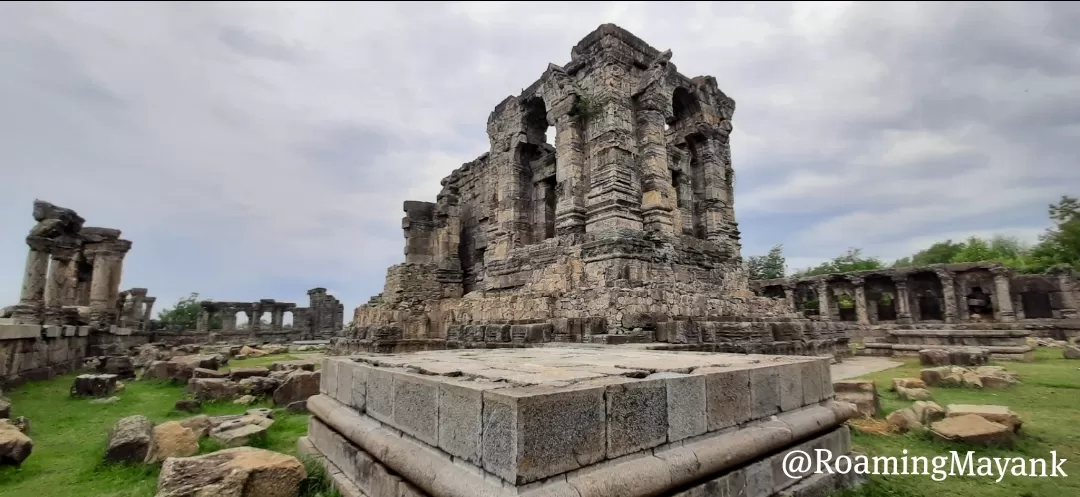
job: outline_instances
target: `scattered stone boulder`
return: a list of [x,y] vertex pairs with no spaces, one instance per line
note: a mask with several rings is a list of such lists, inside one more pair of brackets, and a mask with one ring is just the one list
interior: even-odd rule
[[273,394],[273,392],[279,388],[287,375],[280,379],[268,377],[250,377],[239,380],[239,385],[247,392],[256,396],[268,396]]
[[167,459],[163,465],[158,481],[156,497],[192,497],[215,496],[242,497],[297,497],[302,480],[307,476],[302,463],[294,457],[266,450],[247,447],[238,447],[200,456]]
[[911,408],[919,421],[924,425],[929,425],[934,422],[945,418],[946,410],[936,403],[931,401],[916,401]]
[[257,398],[249,394],[250,395],[244,395],[234,400],[233,403],[239,405],[249,405],[253,404],[257,402]]
[[289,352],[289,348],[287,345],[273,344],[264,345],[264,346],[260,349],[268,355],[284,354]]
[[136,354],[132,362],[135,367],[145,367],[152,362],[169,359],[172,355],[167,351],[163,351],[157,344],[145,344],[138,347]]
[[894,378],[892,381],[892,390],[897,391],[899,387],[925,389],[927,386],[923,380],[916,378]]
[[923,425],[912,408],[904,408],[890,413],[886,418],[886,422],[898,432],[903,433],[910,431],[917,431],[923,429]]
[[266,408],[254,408],[246,411],[245,414],[247,416],[258,416],[270,419],[274,419],[274,413],[272,409]]
[[1063,355],[1064,359],[1068,359],[1075,360],[1080,359],[1080,346],[1072,345],[1064,345],[1063,348]]
[[30,456],[33,448],[33,442],[23,431],[6,419],[0,419],[0,466],[12,466],[19,467]]
[[896,388],[896,391],[899,397],[904,400],[915,401],[923,401],[932,400],[932,394],[927,390],[923,388],[906,388],[901,386]]
[[[172,362],[155,360],[149,362],[145,367],[141,379],[146,380],[157,380],[170,381],[179,379],[178,373],[181,368],[180,364]],[[186,368],[190,371],[193,371],[193,368]],[[186,377],[183,381],[187,381]]]
[[281,385],[273,394],[273,398],[275,406],[285,406],[293,402],[305,400],[310,397],[319,393],[319,388],[321,372],[313,372],[301,370],[297,370],[290,374]]
[[255,440],[266,436],[267,429],[275,422],[271,419],[266,417],[254,415],[245,415],[235,419],[231,419],[211,428],[209,432],[210,437],[216,440],[226,447],[235,447],[249,445]]
[[242,357],[247,358],[254,358],[263,357],[269,354],[261,350],[256,349],[249,346],[245,346],[241,348],[240,354],[238,354],[238,358],[242,356]]
[[1006,388],[1018,382],[1018,376],[1002,367],[996,366],[981,366],[971,369],[959,366],[942,366],[920,370],[920,376],[927,385],[937,387],[999,388]]
[[121,400],[121,398],[117,396],[114,396],[106,398],[97,398],[90,401],[90,403],[94,404],[107,405],[115,404]]
[[178,411],[191,412],[199,412],[201,409],[201,402],[196,399],[180,399],[175,402],[174,409]]
[[116,391],[118,377],[114,374],[83,374],[76,377],[70,391],[71,396],[76,397],[108,397],[113,395]]
[[920,364],[927,366],[943,366],[947,365],[966,366],[977,366],[989,364],[990,356],[989,349],[973,347],[956,347],[958,348],[938,349],[924,349],[919,351]]
[[288,404],[286,408],[287,412],[297,414],[303,414],[308,412],[307,407],[307,400],[303,401],[298,401]]
[[1022,425],[1022,421],[1018,414],[1010,410],[1007,406],[993,405],[979,405],[951,404],[946,407],[946,418],[970,415],[975,415],[980,416],[990,421],[1004,425],[1014,432],[1018,431]]
[[218,357],[215,355],[187,355],[174,357],[169,361],[171,362],[188,365],[194,368],[200,368],[213,370],[217,370],[220,366]]
[[213,425],[211,418],[205,415],[198,415],[178,422],[184,427],[192,430],[196,435],[199,438],[206,436]]
[[12,404],[10,400],[4,397],[0,396],[0,419],[5,419],[10,418],[10,413]]
[[229,378],[234,381],[239,381],[246,378],[257,377],[267,377],[271,371],[265,367],[239,367],[237,368],[231,368],[228,374]]
[[192,378],[229,378],[229,374],[228,372],[202,368],[194,368]]
[[859,413],[867,417],[876,417],[881,410],[880,400],[875,382],[871,381],[857,380],[845,380],[832,383],[836,400],[851,403],[855,405]]
[[983,417],[975,414],[965,414],[963,415],[947,417],[940,421],[934,422],[931,426],[932,433],[939,438],[950,441],[959,442],[971,445],[989,445],[1012,446],[1015,441],[1014,433],[1006,426],[995,422],[989,421]]
[[291,371],[299,369],[309,371],[315,371],[317,365],[315,361],[299,359],[300,360],[281,361],[273,362],[270,367],[271,371]]
[[195,431],[176,421],[169,421],[153,427],[153,440],[152,447],[145,462],[153,464],[159,463],[171,457],[185,457],[192,456],[198,453],[198,436]]
[[243,394],[243,388],[237,383],[226,379],[210,378],[193,378],[189,381],[188,388],[189,392],[198,400],[203,402],[207,401],[224,400],[233,399]]
[[127,356],[107,356],[101,362],[98,367],[98,372],[108,374],[115,374],[120,379],[135,379],[136,375],[135,371],[135,367],[131,358]]
[[109,433],[105,457],[107,461],[119,463],[124,462],[141,463],[145,461],[151,449],[153,438],[153,426],[145,416],[135,415],[118,420]]
[[30,436],[31,424],[29,419],[24,416],[19,416],[15,418],[8,421],[17,428],[23,433]]

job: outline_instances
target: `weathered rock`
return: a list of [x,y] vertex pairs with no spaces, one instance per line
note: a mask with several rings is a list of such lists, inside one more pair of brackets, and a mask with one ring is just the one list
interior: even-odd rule
[[283,380],[279,380],[275,378],[257,376],[253,377],[244,378],[239,381],[239,385],[247,392],[256,396],[267,396],[272,395],[275,390],[281,386]]
[[178,411],[191,412],[199,412],[201,409],[201,402],[196,399],[180,399],[175,402],[174,409]]
[[302,359],[300,360],[280,361],[272,363],[270,367],[271,371],[292,371],[298,369],[309,371],[315,371],[317,365],[315,361]]
[[863,415],[869,417],[876,417],[881,410],[880,400],[875,383],[871,381],[853,380],[845,380],[832,383],[836,400],[855,404],[858,411]]
[[928,366],[942,366],[946,365],[973,366],[985,365],[989,362],[990,354],[989,349],[972,347],[957,347],[959,348],[941,349],[925,349],[919,351],[920,364]]
[[195,433],[197,437],[201,437],[206,436],[213,425],[211,418],[205,415],[198,415],[178,422],[184,427],[190,429]]
[[1080,346],[1072,345],[1063,345],[1063,355],[1064,359],[1071,359],[1073,360],[1080,359]]
[[33,447],[33,442],[24,432],[6,419],[0,419],[0,466],[20,466],[31,454]]
[[945,440],[965,443],[971,445],[992,445],[1011,446],[1015,440],[1014,433],[1007,426],[988,420],[981,416],[973,414],[964,414],[964,415],[948,417],[943,420],[935,422],[931,425],[931,430],[936,436]]
[[0,419],[10,418],[11,410],[12,405],[10,400],[4,397],[0,396]]
[[928,390],[921,388],[906,388],[901,386],[896,389],[898,396],[902,399],[912,401],[921,401],[932,400],[932,395]]
[[169,459],[164,462],[159,478],[156,497],[297,497],[300,483],[306,476],[304,466],[294,457],[265,450],[246,447],[223,450],[202,456]]
[[264,351],[246,346],[241,349],[241,351],[239,355],[248,358],[254,358],[263,357],[269,354]]
[[194,368],[193,373],[193,378],[215,378],[224,379],[230,376],[228,372],[214,370],[202,368]]
[[[159,347],[153,344],[144,344],[137,349],[136,355],[132,362],[135,367],[145,367],[152,362],[163,359],[163,351]],[[164,355],[168,355],[166,352]]]
[[238,419],[226,421],[217,426],[210,429],[209,435],[226,447],[234,447],[251,444],[255,439],[265,437],[267,430],[274,422],[273,420],[262,416],[243,416]]
[[916,378],[894,378],[892,381],[892,390],[896,391],[899,387],[925,389],[927,386],[923,380]]
[[266,408],[254,408],[246,411],[244,416],[256,416],[263,417],[269,419],[274,419],[274,414],[272,409]]
[[107,356],[101,363],[98,368],[100,373],[111,374],[117,375],[118,379],[134,379],[136,376],[135,367],[131,358],[127,356]]
[[945,409],[936,403],[931,401],[916,401],[911,408],[919,421],[924,425],[928,425],[934,422],[945,418]]
[[140,463],[144,462],[151,449],[153,438],[153,426],[145,416],[139,415],[134,415],[119,420],[113,427],[109,434],[105,456],[106,460],[112,462],[127,462]]
[[231,369],[228,374],[229,378],[234,381],[239,381],[246,378],[255,377],[267,377],[270,372],[268,368],[264,367],[240,367]]
[[[141,379],[146,380],[173,380],[177,377],[177,373],[180,368],[179,364],[172,362],[155,360],[146,364]],[[193,370],[193,368],[188,368],[188,370]]]
[[202,401],[223,400],[233,399],[243,394],[243,388],[238,383],[224,379],[202,378],[192,378],[189,382],[188,390],[198,400]]
[[886,417],[886,422],[900,432],[923,430],[923,426],[915,412],[910,408],[905,408],[891,413]]
[[307,401],[305,400],[303,401],[299,401],[293,402],[288,404],[286,408],[287,412],[297,414],[303,414],[308,412],[307,407]]
[[253,404],[257,402],[257,398],[251,395],[244,395],[232,401],[234,404],[241,405],[249,405]]
[[297,401],[305,400],[310,397],[319,393],[319,385],[321,376],[321,372],[313,372],[298,370],[289,375],[279,388],[275,390],[273,396],[274,404],[278,406],[284,406]]
[[1018,376],[1014,373],[1010,372],[999,366],[982,366],[972,369],[956,366],[943,366],[933,368],[923,369],[920,374],[926,384],[931,386],[944,387],[989,388],[1006,388],[1018,382]]
[[289,352],[289,348],[287,345],[269,344],[270,345],[265,345],[260,349],[264,352],[269,355],[285,354]]
[[170,362],[189,365],[193,368],[200,368],[213,370],[217,370],[220,366],[218,358],[216,355],[187,355],[183,356],[173,357]]
[[31,424],[29,419],[24,416],[19,416],[15,418],[8,421],[17,428],[23,433],[30,436]]
[[187,457],[197,454],[199,449],[198,442],[198,436],[193,429],[187,427],[176,421],[170,421],[153,427],[153,439],[152,448],[147,458],[146,463],[159,463],[170,457]]
[[76,377],[72,386],[70,394],[74,397],[107,397],[115,393],[118,379],[117,375],[111,374],[83,374]]
[[105,398],[97,398],[90,401],[90,403],[94,404],[98,404],[109,405],[119,402],[122,398],[115,396]]
[[1010,410],[1007,406],[993,405],[979,405],[951,404],[946,407],[946,417],[953,417],[969,415],[978,415],[990,421],[1004,425],[1014,432],[1020,429],[1022,422],[1018,414]]

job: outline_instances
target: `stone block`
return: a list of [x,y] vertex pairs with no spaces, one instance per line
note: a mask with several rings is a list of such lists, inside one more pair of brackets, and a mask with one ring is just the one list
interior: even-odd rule
[[484,469],[518,485],[535,481],[601,461],[605,456],[606,439],[604,387],[556,387],[540,385],[484,391],[483,464]]
[[706,398],[706,376],[666,372],[650,375],[646,379],[661,379],[666,383],[668,442],[673,442],[705,433],[708,427],[706,412],[707,405]]
[[321,394],[329,396],[336,399],[335,395],[336,385],[331,386],[337,377],[337,359],[328,357],[328,358],[323,359],[320,370],[324,373],[321,375],[319,389]]
[[[351,401],[349,405],[363,413],[366,405],[367,383],[367,369],[356,363],[351,361],[341,363],[339,367],[339,375],[349,374],[347,378],[343,377],[338,381],[348,382],[349,397]],[[344,387],[339,386],[339,391]]]
[[451,454],[473,464],[480,464],[483,448],[483,391],[507,387],[505,383],[482,382],[459,380],[444,380],[439,384],[438,429],[438,447]]
[[62,333],[62,326],[44,326],[43,329],[43,335],[47,338],[57,338],[61,337]]
[[77,328],[77,332],[76,336],[80,337],[84,337],[88,336],[90,331],[90,327],[88,326],[80,326]]
[[802,399],[803,405],[811,405],[826,399],[832,396],[831,387],[831,371],[827,359],[818,359],[813,361],[801,363],[802,375]]
[[668,429],[667,388],[663,379],[622,382],[607,386],[605,396],[607,407],[607,457],[613,458],[657,446],[666,441]]
[[367,393],[365,411],[368,415],[382,422],[393,424],[393,409],[394,405],[393,394],[393,380],[396,373],[364,365],[359,366],[366,369],[367,383],[366,382]]
[[8,325],[0,325],[0,340],[30,339],[34,339],[42,337],[43,327],[39,325],[17,324],[10,324]]
[[804,405],[803,383],[805,379],[806,362],[797,362],[797,363],[785,364],[778,367],[778,371],[780,411],[786,411],[798,408]]
[[749,370],[749,379],[751,386],[751,419],[758,419],[770,416],[780,411],[780,368],[773,366],[767,367],[758,367]]
[[121,336],[128,336],[132,334],[132,330],[128,328],[120,327],[115,325],[111,325],[109,331],[110,334]]
[[434,446],[438,446],[439,400],[439,384],[419,375],[405,373],[394,374],[392,382],[393,394],[392,425],[424,442]]
[[751,419],[751,387],[749,370],[745,369],[702,368],[702,370],[696,370],[695,374],[705,376],[707,431],[713,431],[722,429],[739,424]]
[[78,330],[78,326],[65,325],[67,326],[63,326],[63,330],[62,335],[65,337],[72,337],[76,336]]

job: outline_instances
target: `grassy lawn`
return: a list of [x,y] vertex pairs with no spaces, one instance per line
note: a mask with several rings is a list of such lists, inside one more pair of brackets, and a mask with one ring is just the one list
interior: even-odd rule
[[[157,382],[127,381],[125,390],[117,395],[122,400],[110,405],[91,404],[89,400],[69,398],[69,390],[75,375],[68,375],[51,380],[31,383],[7,393],[13,402],[12,416],[26,416],[31,422],[30,436],[34,443],[33,452],[20,469],[0,467],[0,497],[153,497],[160,465],[121,466],[104,464],[103,458],[108,432],[116,421],[124,417],[137,414],[145,415],[155,424],[165,421],[185,419],[195,414],[172,411],[175,401],[185,397],[185,386]],[[307,415],[288,414],[283,410],[277,410],[264,448],[295,455],[297,439],[307,432]],[[230,402],[203,405],[202,415],[238,414],[255,407],[272,407],[268,401],[250,406],[235,405]],[[259,366],[278,361],[304,358],[304,354],[271,356],[230,362],[229,366]],[[206,450],[212,450],[213,443],[205,445]]]
[[[948,476],[943,482],[936,482],[925,476],[871,476],[869,484],[857,490],[841,493],[843,497],[1051,497],[1080,496],[1080,361],[1063,360],[1061,349],[1039,348],[1036,352],[1036,361],[1029,363],[1000,362],[995,364],[1019,373],[1022,383],[1007,390],[980,390],[937,388],[931,389],[935,401],[943,407],[949,404],[995,404],[1007,406],[1019,414],[1024,422],[1016,447],[1011,450],[979,448],[935,441],[926,434],[909,434],[888,436],[853,433],[854,450],[873,456],[901,456],[905,448],[911,456],[948,456],[953,449],[962,455],[969,450],[975,451],[975,457],[994,457],[1051,458],[1050,451],[1056,451],[1059,459],[1069,459],[1062,467],[1069,476],[1065,478],[1033,478],[1008,475],[998,483],[995,477]],[[916,359],[907,361],[903,367],[869,375],[862,378],[876,380],[886,414],[909,406],[911,402],[899,400],[894,393],[887,391],[893,377],[919,377],[920,367]]]

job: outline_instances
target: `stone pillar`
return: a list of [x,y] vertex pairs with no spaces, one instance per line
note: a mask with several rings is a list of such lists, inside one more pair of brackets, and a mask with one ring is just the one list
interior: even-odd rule
[[859,277],[850,277],[849,280],[854,286],[854,296],[856,316],[858,324],[864,325],[868,325],[869,321],[867,313],[867,308],[864,279]]
[[274,308],[271,312],[271,329],[275,331],[280,331],[282,328],[283,311],[279,308]]
[[1004,322],[1014,322],[1016,319],[1016,315],[1013,309],[1010,282],[1010,272],[1007,268],[999,267],[990,269],[994,276],[995,292],[995,304],[999,321]]
[[196,331],[201,333],[205,333],[209,332],[210,317],[210,312],[207,307],[203,307],[200,309],[200,313],[198,317],[196,327]]
[[142,318],[142,330],[147,331],[149,327],[152,320],[152,315],[153,306],[157,297],[149,296],[145,298],[145,305],[144,312]]
[[942,269],[935,272],[939,278],[942,288],[942,296],[944,303],[944,323],[955,323],[958,315],[957,308],[957,298],[955,290],[955,283],[953,273],[947,270]]
[[109,300],[110,296],[111,274],[113,267],[112,261],[115,257],[111,245],[107,241],[86,246],[84,253],[92,260],[93,268],[90,287],[90,302],[89,302],[91,321],[97,324],[103,324],[110,321],[109,317],[113,311]]
[[817,290],[819,306],[819,316],[821,320],[828,321],[832,320],[832,316],[830,298],[828,292],[829,288],[826,280],[822,279],[817,282]]
[[1072,269],[1067,267],[1063,267],[1055,268],[1053,272],[1057,277],[1058,287],[1060,294],[1061,307],[1060,311],[1063,319],[1075,319],[1079,317],[1078,312],[1078,307],[1075,290],[1072,287]]
[[49,266],[49,253],[53,242],[45,237],[29,236],[25,239],[29,248],[24,274],[19,303],[13,313],[13,317],[20,323],[29,324],[42,324],[44,315],[44,302],[46,282]]
[[[586,232],[596,232],[620,228],[643,230],[641,211],[641,183],[635,159],[636,145],[632,101],[624,94],[618,94],[615,89],[608,89],[611,94],[595,96],[603,103],[598,113],[588,121],[589,137],[588,147],[590,158],[589,182],[590,186],[586,198],[587,217]],[[622,70],[613,64],[600,70],[611,74],[599,74],[600,78],[614,81],[615,73]]]
[[51,257],[51,266],[44,293],[45,313],[45,323],[52,325],[61,325],[68,324],[63,311],[64,306],[73,305],[74,289],[76,282],[76,257],[78,249],[78,244],[74,241],[58,241],[52,246]]
[[113,242],[113,254],[110,259],[109,282],[109,300],[110,306],[115,306],[116,304],[122,277],[123,261],[124,257],[131,247],[131,242],[126,240],[119,239]]
[[263,312],[261,308],[255,308],[249,315],[250,320],[249,323],[249,327],[252,332],[257,332],[262,330],[262,324],[261,320]]
[[221,309],[222,315],[222,332],[236,332],[236,315],[237,309],[229,307]]
[[913,322],[910,310],[910,297],[907,285],[908,274],[899,274],[891,276],[897,289],[896,303],[897,317],[896,322],[899,324],[910,324]]
[[556,135],[556,182],[557,202],[555,216],[555,228],[557,236],[585,233],[586,215],[585,198],[587,187],[584,175],[585,159],[581,120],[576,116],[565,114],[555,119]]
[[797,313],[801,312],[801,309],[798,309],[796,305],[795,296],[796,285],[794,284],[786,283],[782,285],[784,293],[786,304],[789,312],[793,313]]
[[642,188],[641,208],[644,230],[671,234],[675,234],[675,226],[674,215],[676,211],[677,197],[668,160],[668,154],[664,128],[666,120],[662,109],[671,103],[660,90],[661,86],[652,86],[637,97],[638,107],[636,114],[636,131]]

